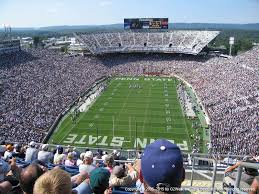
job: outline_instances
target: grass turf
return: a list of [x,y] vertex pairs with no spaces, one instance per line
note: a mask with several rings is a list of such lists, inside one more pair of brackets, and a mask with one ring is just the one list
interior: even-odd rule
[[199,120],[188,120],[183,113],[178,99],[176,87],[179,82],[176,78],[142,77],[119,77],[111,80],[105,90],[96,100],[91,106],[88,111],[80,113],[74,124],[71,119],[71,114],[67,115],[65,119],[63,119],[58,128],[54,133],[48,143],[56,144],[73,145],[83,147],[97,147],[133,149],[138,148],[143,148],[156,139],[164,138],[172,141],[180,146],[182,150],[191,151],[193,141],[189,136],[194,133],[192,126],[192,122]]

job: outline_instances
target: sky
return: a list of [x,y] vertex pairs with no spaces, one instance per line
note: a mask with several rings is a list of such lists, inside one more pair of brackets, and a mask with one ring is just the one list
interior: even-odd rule
[[153,17],[157,18],[164,17],[168,17],[170,23],[180,22],[189,23],[243,23],[259,23],[259,0],[0,0],[0,29],[2,24],[8,24],[14,27],[39,27],[48,26],[71,25],[97,25],[106,24],[123,23],[123,18],[136,18],[140,17],[144,18]]

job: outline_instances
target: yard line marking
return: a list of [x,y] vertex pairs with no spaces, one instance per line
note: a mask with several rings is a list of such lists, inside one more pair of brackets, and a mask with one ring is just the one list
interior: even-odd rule
[[[145,108],[145,112],[144,116],[145,114],[142,128],[142,133],[144,133],[144,128],[147,116],[147,112],[149,111],[147,111],[149,107],[150,102],[150,98],[148,98],[148,103],[147,103]],[[150,97],[151,89],[151,88],[149,85],[148,97]]]
[[[174,135],[186,135],[185,131],[184,133],[178,132],[159,132],[159,133],[168,135],[169,134],[173,136]],[[126,130],[118,130],[115,132],[119,132],[124,133],[128,135],[128,131]],[[99,131],[109,132],[113,131],[110,129],[99,129]],[[156,137],[154,136],[150,136],[146,137],[138,137],[141,138],[147,138]],[[156,132],[152,131],[144,131],[148,133],[153,133],[153,134]],[[79,133],[81,132],[77,133],[79,135],[86,134],[83,132]],[[78,128],[84,130],[86,129],[84,128]],[[159,138],[157,135],[156,138]],[[183,140],[182,137],[181,140]],[[121,135],[116,135],[119,136]],[[178,139],[180,138],[175,138]],[[94,133],[93,135],[95,135]],[[105,133],[104,135],[106,135]],[[133,135],[132,137],[134,137]]]
[[128,93],[126,99],[124,97],[125,100],[122,107],[119,112],[118,114],[118,118],[119,117],[121,113],[124,109],[126,104],[127,104],[128,99],[130,95],[133,90],[128,90]]

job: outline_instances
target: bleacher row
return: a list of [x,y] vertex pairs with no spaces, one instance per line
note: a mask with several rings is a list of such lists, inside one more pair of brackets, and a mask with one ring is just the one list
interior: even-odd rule
[[[44,172],[60,169],[68,173],[71,178],[73,188],[78,189],[81,187],[76,184],[77,177],[83,175],[85,170],[90,176],[94,169],[106,169],[110,171],[111,175],[109,183],[112,189],[112,193],[119,194],[128,194],[135,190],[139,193],[144,193],[144,187],[142,177],[139,173],[146,175],[144,178],[149,176],[155,179],[154,174],[158,175],[165,168],[172,171],[175,176],[180,173],[180,167],[184,166],[185,172],[184,181],[181,187],[183,191],[190,191],[194,193],[226,193],[221,191],[226,191],[233,188],[243,190],[237,193],[246,194],[244,191],[249,189],[254,177],[258,176],[257,170],[252,170],[251,169],[259,169],[259,156],[248,157],[252,159],[247,160],[248,156],[226,155],[220,155],[195,154],[182,155],[180,149],[173,144],[169,143],[166,145],[167,140],[158,140],[146,148],[143,153],[139,152],[134,159],[128,159],[121,157],[121,153],[115,150],[111,153],[97,149],[85,148],[85,153],[81,153],[78,149],[69,146],[64,149],[60,145],[51,148],[46,144],[36,144],[32,141],[28,146],[24,144],[24,148],[27,147],[25,154],[20,144],[15,144],[13,148],[12,144],[1,145],[0,155],[0,175],[7,171],[3,164],[4,160],[8,161],[8,158],[15,157],[15,165],[27,172],[28,168],[36,165],[45,168]],[[125,174],[124,177],[133,177],[129,179],[121,177],[116,170],[121,167],[122,164],[128,167],[128,175]],[[8,175],[5,181],[11,181],[13,186],[11,194],[20,192],[14,192],[18,189],[17,180],[12,179]],[[145,165],[150,166],[152,163],[152,169],[157,165],[161,164],[157,172],[153,172],[149,174],[152,170],[145,167]],[[239,162],[239,167],[237,172],[240,176],[236,174],[233,177],[226,174],[236,169]],[[171,169],[171,163],[178,165],[178,160],[180,165],[175,171]],[[242,171],[242,167],[250,167],[250,170]],[[156,151],[159,156],[150,158],[150,155],[155,156]],[[23,180],[24,172],[19,181]],[[66,161],[73,161],[73,165]],[[229,164],[235,166],[227,168]],[[79,194],[83,193],[88,194],[85,192],[79,192]],[[0,194],[1,192],[1,184],[0,186]],[[4,152],[4,157],[1,156]],[[13,166],[12,161],[10,166]],[[214,191],[210,192],[211,188]],[[129,162],[132,164],[128,166]],[[226,157],[223,161],[223,157]],[[121,182],[115,182],[119,180]]]
[[139,32],[127,31],[129,32],[94,33],[84,34],[80,34],[76,35],[80,42],[84,44],[89,50],[93,54],[98,54],[118,52],[151,52],[174,53],[181,53],[197,55],[200,51],[220,33],[219,31],[179,31],[157,32]]

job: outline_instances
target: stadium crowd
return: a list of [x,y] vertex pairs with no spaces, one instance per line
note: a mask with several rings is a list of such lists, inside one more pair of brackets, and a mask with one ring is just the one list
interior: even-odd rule
[[[61,146],[51,147],[47,144],[37,144],[33,141],[28,144],[13,144],[1,142],[0,149],[0,194],[67,194],[71,193],[78,194],[88,194],[92,193],[101,194],[116,193],[125,194],[125,191],[129,193],[133,192],[154,194],[159,192],[161,194],[170,192],[176,194],[182,193],[181,188],[182,183],[185,179],[185,170],[183,156],[179,147],[175,144],[163,139],[159,139],[147,146],[137,160],[126,161],[128,160],[121,161],[120,151],[114,150],[111,154],[99,149],[94,153],[87,148],[82,152],[73,147],[69,146],[65,148]],[[254,194],[257,188],[258,174],[258,170],[251,168],[245,168],[241,180],[246,183],[255,190],[249,194]],[[237,175],[233,171],[239,166],[241,161],[240,161],[225,170],[226,173],[231,173],[229,176],[235,179]],[[259,156],[244,160],[247,162],[254,163],[259,162]]]
[[[258,55],[259,51],[259,46],[245,53],[233,58],[228,59],[222,58],[213,58],[206,61],[197,61],[194,56],[185,58],[181,55],[182,61],[179,57],[171,58],[166,56],[162,59],[159,55],[142,58],[138,60],[132,60],[124,56],[119,60],[122,64],[114,67],[114,71],[120,75],[128,74],[133,75],[142,75],[144,69],[150,72],[161,72],[167,75],[177,75],[190,83],[200,99],[206,110],[211,120],[211,130],[212,152],[217,153],[248,154],[258,154],[259,147],[258,142],[259,137],[258,126],[258,106],[259,102],[258,95],[258,87],[259,77],[258,73],[259,63]],[[120,61],[125,61],[124,63]]]
[[[44,144],[37,148],[36,142],[31,142],[22,149],[20,144],[14,144],[0,145],[0,193],[5,194],[9,192],[18,194],[22,193],[31,194],[67,194],[71,193],[84,194],[97,193],[95,194],[112,193],[112,189],[132,189],[130,190],[125,190],[129,192],[136,191],[140,192],[140,188],[144,192],[145,185],[145,193],[151,193],[160,189],[168,189],[173,188],[179,190],[185,178],[185,171],[183,165],[183,158],[180,148],[176,145],[166,140],[160,139],[147,146],[142,154],[141,159],[137,159],[134,163],[117,163],[114,159],[119,159],[120,155],[116,150],[109,154],[100,150],[96,154],[86,149],[84,153],[80,153],[75,149],[70,148],[65,149],[59,145],[51,151],[48,144]],[[161,159],[159,161],[153,156],[157,156]],[[1,154],[5,155],[2,158]]]
[[[43,139],[47,130],[51,125],[59,114],[74,100],[84,91],[88,88],[99,78],[107,74],[106,68],[99,64],[96,59],[90,57],[85,59],[83,58],[77,58],[65,57],[55,52],[44,50],[30,50],[28,55],[22,53],[12,56],[7,56],[8,60],[0,60],[0,80],[2,80],[0,97],[0,140],[15,142],[28,142],[32,140],[39,142]],[[30,60],[26,61],[25,57],[31,58],[33,55],[35,60]]]
[[[92,56],[78,57],[71,57],[62,55],[52,51],[44,50],[27,50],[28,55],[22,53],[18,53],[10,57],[1,56],[0,65],[1,94],[0,103],[0,140],[15,142],[28,142],[32,140],[40,142],[57,116],[65,110],[67,106],[89,87],[99,78],[103,76],[116,75],[130,75],[134,76],[141,75],[145,72],[160,72],[166,75],[177,75],[181,77],[191,84],[204,106],[211,120],[211,140],[213,153],[252,154],[258,154],[259,146],[257,142],[259,138],[258,125],[258,84],[259,80],[258,71],[259,58],[258,60],[259,47],[255,48],[245,53],[231,59],[217,58],[204,58],[201,56],[196,56],[155,54],[149,55],[142,54],[106,55],[99,57]],[[30,59],[26,60],[27,55]]]
[[94,33],[80,34],[78,35],[83,43],[88,47],[91,52],[95,54],[131,51],[143,52],[147,51],[152,52],[164,52],[189,53],[196,54],[200,52],[208,43],[216,37],[220,33],[217,31],[196,31],[192,30],[188,31],[187,30],[183,31],[179,31],[157,32],[135,32],[131,31],[127,32],[109,33]]

